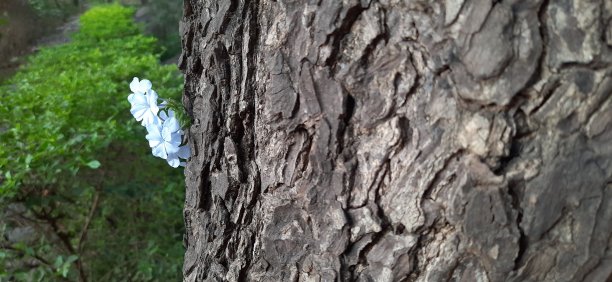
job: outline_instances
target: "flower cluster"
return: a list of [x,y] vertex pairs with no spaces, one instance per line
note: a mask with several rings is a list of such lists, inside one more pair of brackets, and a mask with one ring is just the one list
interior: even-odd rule
[[183,145],[183,132],[173,110],[169,109],[166,102],[157,105],[158,94],[152,88],[152,83],[148,80],[139,80],[136,76],[130,84],[130,88],[133,93],[128,96],[128,100],[131,104],[131,109],[130,111],[137,121],[146,127],[148,133],[146,137],[152,150],[153,155],[167,160],[168,164],[173,167],[185,166],[185,162],[181,162],[181,159],[187,159],[190,155],[190,151],[188,145]]

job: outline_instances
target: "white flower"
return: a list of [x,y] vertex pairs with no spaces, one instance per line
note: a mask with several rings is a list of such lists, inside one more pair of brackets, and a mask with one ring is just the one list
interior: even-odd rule
[[130,111],[137,121],[143,121],[140,123],[144,126],[147,126],[151,124],[155,124],[159,123],[157,115],[159,111],[159,106],[158,108],[157,102],[158,94],[153,90],[149,89],[146,94],[140,93],[136,93],[128,95],[128,100],[131,104],[131,109]]
[[128,100],[131,104],[131,109],[130,111],[137,121],[142,121],[142,125],[146,127],[148,133],[146,137],[152,150],[153,155],[167,160],[168,164],[175,168],[179,166],[185,166],[185,162],[181,162],[181,159],[186,159],[190,157],[191,152],[187,145],[181,146],[183,132],[181,129],[178,121],[175,117],[175,113],[171,109],[161,110],[167,107],[167,102],[165,101],[158,105],[157,103],[158,95],[152,88],[152,83],[148,80],[139,80],[136,76],[130,84],[130,88],[133,93],[128,96]]
[[[160,121],[164,121],[169,118],[175,117],[175,114],[173,110],[171,109],[166,110],[168,111],[160,111],[159,114],[159,118],[162,120]],[[160,105],[160,108],[164,108],[166,104],[165,102]]]
[[152,155],[168,160],[169,156],[173,158],[180,151],[179,147],[182,140],[180,127],[177,119],[173,117],[167,119],[161,124],[157,123],[151,124],[146,127],[148,132],[145,139],[149,140],[149,144],[152,149]]
[[[181,162],[180,158],[181,159],[188,159],[191,153],[188,145],[183,145],[185,146],[180,146],[178,152],[167,155],[167,161],[169,165],[175,168],[179,166],[185,166],[185,162]],[[162,121],[165,121],[169,119],[176,119],[174,110],[169,109],[166,111],[160,111],[159,116]],[[183,134],[182,130],[180,134]]]
[[141,81],[136,77],[134,77],[132,82],[130,84],[130,88],[132,92],[136,94],[138,93],[142,94],[146,94],[148,91],[152,89],[152,84],[150,81],[145,79]]
[[179,151],[177,153],[168,155],[167,161],[169,165],[175,168],[179,166],[185,166],[185,162],[181,162],[180,159],[187,159],[189,158],[191,153],[188,145],[184,145],[184,146],[179,147]]

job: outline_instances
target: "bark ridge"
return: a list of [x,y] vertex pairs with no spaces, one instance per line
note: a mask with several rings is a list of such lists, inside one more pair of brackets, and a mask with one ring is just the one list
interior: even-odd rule
[[186,169],[187,191],[184,213],[186,223],[184,281],[606,281],[612,272],[612,98],[612,2],[604,0],[523,1],[457,0],[434,1],[368,0],[273,1],[269,0],[185,0],[182,25],[183,51],[179,65],[186,75],[184,102],[194,121],[189,133],[193,156]]

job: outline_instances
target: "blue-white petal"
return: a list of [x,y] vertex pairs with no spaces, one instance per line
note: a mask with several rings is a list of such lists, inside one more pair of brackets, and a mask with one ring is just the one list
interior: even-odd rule
[[163,144],[167,153],[170,154],[174,154],[178,153],[179,149],[180,148],[176,145],[168,142],[164,142]]
[[159,157],[165,159],[167,158],[167,153],[165,150],[163,145],[158,145],[160,146],[153,147],[152,150],[152,154],[157,157]]
[[133,93],[139,93],[140,85],[139,79],[136,77],[135,76],[130,84],[130,88]]
[[148,132],[149,133],[145,136],[149,143],[150,147],[155,147],[160,145],[163,141],[161,134],[159,130],[159,126],[156,124],[150,124],[150,125],[146,127]]
[[178,157],[183,159],[187,159],[189,158],[191,154],[189,145],[185,145],[180,147],[178,153],[177,152]]
[[176,118],[172,117],[171,117],[164,121],[163,127],[168,129],[169,131],[173,133],[178,131],[180,130],[180,126],[178,121]]
[[141,90],[142,88],[143,92],[144,93],[145,93],[152,88],[152,84],[151,81],[144,79],[142,80],[141,80],[139,84]]
[[174,168],[177,168],[180,164],[180,160],[175,156],[177,155],[169,155],[167,160],[168,164]]

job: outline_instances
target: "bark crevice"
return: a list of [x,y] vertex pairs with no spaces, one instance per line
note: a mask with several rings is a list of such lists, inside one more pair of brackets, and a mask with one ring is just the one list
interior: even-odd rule
[[185,0],[185,17],[181,26],[183,50],[179,65],[186,74],[184,104],[194,121],[189,133],[193,156],[186,167],[187,193],[185,204],[186,250],[184,281],[477,281],[561,281],[578,280],[599,281],[610,276],[612,257],[607,241],[612,229],[611,193],[606,192],[612,178],[610,95],[611,50],[601,35],[612,13],[604,1],[529,1],[309,1]]

